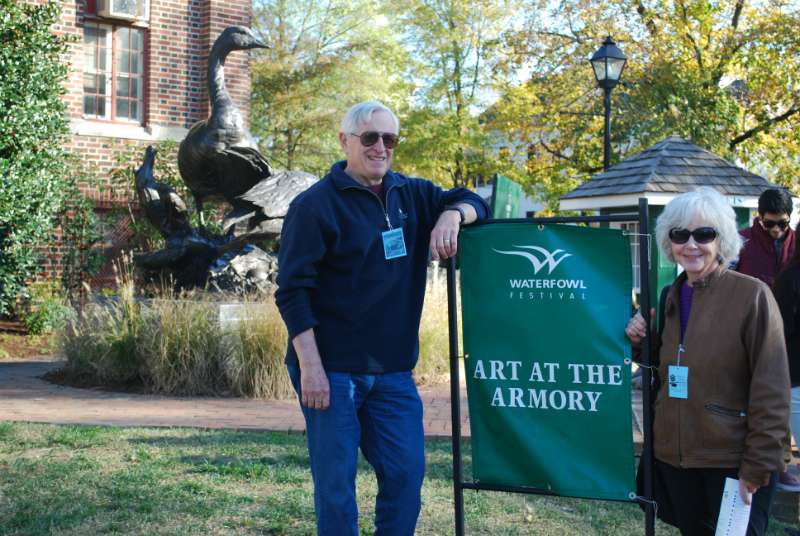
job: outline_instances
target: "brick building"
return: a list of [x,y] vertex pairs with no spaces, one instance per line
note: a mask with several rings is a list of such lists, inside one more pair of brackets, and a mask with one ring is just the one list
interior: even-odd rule
[[[207,58],[212,44],[223,29],[232,25],[250,26],[252,11],[252,0],[63,0],[61,22],[53,31],[74,36],[75,41],[70,48],[70,72],[65,97],[68,107],[71,135],[70,147],[102,182],[115,162],[115,153],[130,150],[131,145],[141,146],[167,139],[180,141],[194,122],[207,118],[210,112],[207,90]],[[251,84],[248,53],[240,51],[230,55],[225,64],[226,86],[249,124],[249,101]],[[116,189],[104,187],[87,193],[94,201],[99,212],[127,206],[134,193],[127,188]],[[121,217],[115,220],[107,218],[104,230],[105,245],[112,255],[127,238],[129,219]],[[51,275],[58,273],[58,253],[44,269]],[[45,0],[27,0],[36,4]]]

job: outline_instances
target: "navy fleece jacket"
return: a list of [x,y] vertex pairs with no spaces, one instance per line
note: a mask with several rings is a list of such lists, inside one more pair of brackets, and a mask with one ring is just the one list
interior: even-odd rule
[[[418,332],[426,282],[430,234],[439,216],[446,206],[464,202],[474,206],[479,220],[488,217],[488,206],[480,197],[464,188],[445,191],[427,180],[411,178],[389,171],[384,178],[385,201],[344,173],[345,162],[337,162],[324,178],[294,199],[284,220],[279,253],[278,289],[275,300],[288,329],[289,339],[286,363],[297,363],[297,357],[291,341],[297,335],[312,327],[324,368],[328,371],[374,374],[412,370],[418,358]],[[389,222],[393,229],[402,228],[407,255],[386,261],[381,233],[389,229]]]

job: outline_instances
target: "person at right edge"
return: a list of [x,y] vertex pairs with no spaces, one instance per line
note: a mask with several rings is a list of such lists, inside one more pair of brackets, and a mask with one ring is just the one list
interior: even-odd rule
[[[782,315],[788,356],[791,387],[791,398],[790,429],[796,444],[800,446],[800,247],[795,247],[795,253],[790,263],[778,276],[773,287],[773,292],[778,303]],[[790,534],[800,536],[800,530],[796,530]],[[795,238],[800,237],[799,233]]]
[[[740,254],[736,271],[758,278],[772,287],[777,275],[788,265],[795,253],[795,231],[789,226],[793,205],[791,195],[786,189],[770,188],[761,193],[758,200],[758,215],[754,220],[751,227],[739,231],[745,242]],[[783,491],[800,492],[800,480],[785,469],[779,474],[777,488]],[[784,446],[784,462],[787,466],[792,463],[791,444],[791,436],[786,436]]]
[[[663,328],[651,337],[654,361],[661,381],[655,396],[653,433],[654,465],[653,481],[658,517],[679,528],[683,536],[714,535],[726,478],[737,479],[743,502],[751,504],[747,536],[765,535],[778,472],[782,467],[782,443],[788,427],[789,403],[788,365],[781,322],[776,322],[780,312],[770,289],[761,281],[727,268],[740,251],[741,239],[737,231],[734,212],[723,196],[710,188],[681,194],[668,203],[656,224],[656,239],[662,255],[683,267],[663,300]],[[647,332],[641,313],[637,311],[624,330],[636,350]]]

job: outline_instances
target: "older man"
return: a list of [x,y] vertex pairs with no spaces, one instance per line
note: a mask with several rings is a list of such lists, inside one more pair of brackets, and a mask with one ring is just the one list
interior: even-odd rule
[[[758,214],[751,227],[740,231],[745,243],[740,253],[737,271],[755,277],[772,286],[778,273],[789,264],[794,255],[795,245],[795,231],[790,228],[790,220],[793,209],[791,194],[785,189],[774,188],[765,190],[760,196],[758,202]],[[800,492],[800,480],[786,469],[779,474],[777,488],[784,491]],[[791,443],[791,436],[787,436],[785,443],[784,462],[788,465],[792,462]]]
[[481,198],[464,188],[445,191],[426,180],[406,177],[391,170],[393,152],[399,141],[399,122],[395,114],[379,102],[364,102],[349,109],[342,122],[339,140],[347,161],[335,163],[325,177],[294,200],[285,219],[280,247],[277,303],[288,329],[290,342],[285,361],[305,417],[319,535],[358,535],[358,520],[355,485],[358,447],[372,466],[379,482],[375,511],[376,535],[413,535],[421,504],[420,494],[424,471],[424,439],[421,402],[411,372],[418,358],[418,333],[429,258],[443,259],[456,255],[459,227],[486,217],[489,209]]

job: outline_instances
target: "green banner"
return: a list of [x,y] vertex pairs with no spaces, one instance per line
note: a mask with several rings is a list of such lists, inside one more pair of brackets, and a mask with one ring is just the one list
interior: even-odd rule
[[464,229],[459,240],[464,351],[471,430],[473,479],[481,483],[546,489],[563,496],[631,500],[635,490],[630,381],[630,347],[623,331],[631,311],[631,258],[629,241],[620,231],[564,225],[540,225],[521,223],[499,223]]
[[507,219],[520,217],[519,210],[520,202],[523,194],[521,185],[506,177],[499,175],[495,175],[494,187],[492,199],[492,212],[493,218],[500,219]]

